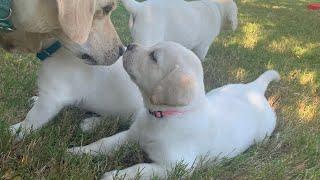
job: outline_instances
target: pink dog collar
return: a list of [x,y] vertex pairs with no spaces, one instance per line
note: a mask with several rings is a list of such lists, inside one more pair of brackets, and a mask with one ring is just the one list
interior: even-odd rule
[[169,111],[153,111],[149,110],[149,114],[150,114],[155,117],[158,118],[162,118],[172,116],[184,114],[186,112],[188,111],[182,111],[184,112],[180,111],[173,111],[175,110]]

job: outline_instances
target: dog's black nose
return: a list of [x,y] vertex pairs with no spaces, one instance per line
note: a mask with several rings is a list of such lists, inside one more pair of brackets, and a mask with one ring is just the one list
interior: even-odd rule
[[121,46],[119,48],[119,55],[122,56],[123,55],[125,51],[125,47]]
[[137,45],[135,44],[130,44],[127,46],[127,50],[130,51],[134,49]]

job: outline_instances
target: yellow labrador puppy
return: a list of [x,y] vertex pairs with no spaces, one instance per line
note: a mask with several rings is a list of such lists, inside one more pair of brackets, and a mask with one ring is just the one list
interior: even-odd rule
[[101,140],[86,146],[70,149],[69,152],[76,154],[85,153],[95,155],[99,153],[110,153],[124,143],[129,142],[138,143],[148,155],[153,162],[138,164],[123,170],[106,173],[102,179],[112,179],[117,175],[130,179],[134,179],[139,171],[143,179],[150,179],[155,175],[161,178],[167,178],[167,170],[171,170],[176,164],[182,161],[190,168],[198,163],[199,158],[203,156],[214,159],[231,158],[236,156],[243,152],[256,142],[261,142],[274,131],[276,123],[276,115],[264,95],[270,81],[281,79],[276,71],[267,71],[256,80],[247,84],[232,84],[213,90],[206,94],[204,89],[202,65],[196,55],[179,44],[168,42],[162,42],[150,48],[146,48],[131,44],[124,55],[124,67],[140,90],[144,100],[144,107],[136,115],[133,124],[129,130]]

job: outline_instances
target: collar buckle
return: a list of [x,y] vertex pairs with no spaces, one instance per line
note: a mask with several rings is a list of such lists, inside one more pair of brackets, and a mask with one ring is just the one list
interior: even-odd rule
[[9,8],[9,12],[7,16],[8,17],[3,18],[0,18],[0,21],[5,21],[10,19],[12,15],[12,10],[13,9]]
[[9,33],[14,31],[15,29],[15,28],[11,20],[11,19],[13,12],[12,7],[11,9],[12,4],[12,0],[0,0],[0,33]]
[[164,113],[161,111],[153,111],[149,110],[149,114],[150,114],[155,117],[160,119],[161,118],[165,117],[164,116]]

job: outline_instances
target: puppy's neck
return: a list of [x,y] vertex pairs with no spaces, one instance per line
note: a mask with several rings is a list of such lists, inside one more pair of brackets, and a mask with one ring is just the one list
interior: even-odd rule
[[[206,104],[208,102],[204,94],[204,96],[200,96],[196,98],[191,102],[187,105],[183,106],[174,106],[162,105],[158,105],[152,104],[149,98],[144,95],[143,96],[145,108],[147,111],[148,112],[165,112],[163,113],[169,112],[173,116],[177,115],[181,115],[196,111],[201,110],[202,106]],[[171,112],[175,112],[173,113]]]
[[50,39],[43,40],[41,43],[41,49],[45,49],[49,47],[57,41],[57,39],[53,38],[48,38]]
[[64,59],[68,57],[71,58],[69,57],[73,58],[76,57],[74,53],[67,48],[66,48],[65,44],[58,39],[56,38],[50,38],[41,41],[41,50],[37,52],[40,53],[49,48],[52,46],[53,46],[59,41],[62,46],[57,48],[56,51],[51,54],[50,55],[50,56],[42,60],[44,60],[48,58],[62,58]]
[[82,47],[78,44],[69,39],[63,31],[59,30],[55,31],[51,34],[57,39],[55,40],[59,40],[65,49],[69,50],[71,52],[76,56],[78,57],[81,56],[81,53],[80,53],[82,49]]

